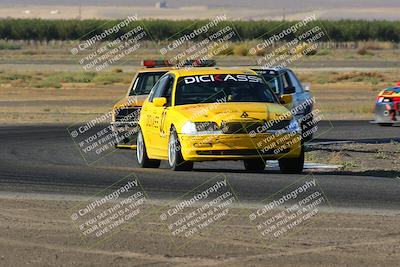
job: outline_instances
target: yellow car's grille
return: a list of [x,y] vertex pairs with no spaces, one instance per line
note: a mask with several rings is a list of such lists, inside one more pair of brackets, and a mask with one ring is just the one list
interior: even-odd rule
[[[274,150],[266,150],[246,149],[238,149],[236,150],[205,150],[197,151],[195,152],[199,155],[203,155],[224,156],[247,156],[266,155],[274,155],[276,154]],[[288,148],[280,151],[280,153],[285,154],[290,152],[290,148]]]
[[289,120],[282,120],[284,121],[279,121],[272,123],[268,123],[265,121],[238,122],[223,122],[221,128],[223,133],[228,134],[244,134],[254,132],[259,133],[263,133],[272,130],[281,130],[286,128],[289,126],[290,122]]

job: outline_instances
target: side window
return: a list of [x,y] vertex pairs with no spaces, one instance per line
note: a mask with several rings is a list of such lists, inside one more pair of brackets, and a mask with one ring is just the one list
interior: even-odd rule
[[291,80],[288,72],[283,73],[285,74],[281,74],[283,86],[283,92],[285,95],[286,88],[293,86],[291,82]]
[[149,97],[149,101],[152,102],[154,98],[160,97],[164,96],[163,95],[164,90],[168,84],[170,79],[171,79],[170,76],[167,76],[163,77],[156,83],[151,92]]
[[139,80],[140,80],[140,76],[138,76],[140,75],[136,76],[134,83],[133,82],[132,86],[129,91],[129,96],[131,96],[135,95],[135,93],[136,89],[134,88],[137,88]]
[[287,72],[283,73],[285,74],[282,74],[283,85],[285,89],[286,88],[290,86],[291,86],[291,84],[289,76]]
[[155,93],[158,89],[160,85],[160,84],[162,81],[162,79],[160,79],[154,86],[150,92],[149,97],[149,102],[152,102],[154,97],[155,97]]
[[266,73],[262,75],[264,79],[267,83],[270,88],[277,94],[281,93],[280,92],[279,87],[279,76],[275,74],[270,73]]
[[165,89],[163,91],[162,96],[167,98],[167,106],[170,106],[171,104],[172,96],[172,92],[174,81],[173,77],[170,76],[166,85]]
[[154,90],[158,85],[158,83],[156,83],[151,91],[150,90],[149,97],[149,102],[152,102],[154,97]]
[[292,82],[292,84],[296,89],[296,93],[302,93],[304,91],[302,86],[300,82],[298,80],[296,76],[292,71],[288,71],[290,77]]

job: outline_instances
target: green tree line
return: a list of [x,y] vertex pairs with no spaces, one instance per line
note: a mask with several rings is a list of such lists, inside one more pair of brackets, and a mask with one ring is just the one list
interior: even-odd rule
[[[121,22],[117,20],[54,20],[32,19],[2,19],[0,22],[0,39],[17,40],[36,40],[40,41],[49,40],[85,40],[97,34],[99,34]],[[338,42],[375,40],[396,42],[400,42],[400,21],[390,21],[344,20],[332,21],[319,20],[308,23],[305,27],[301,27],[296,33],[286,36],[288,40],[316,26],[320,26],[328,36],[331,41]],[[116,33],[110,35],[105,39],[112,40],[133,29],[138,26],[142,26],[148,34],[146,38],[158,41],[176,39],[180,37],[184,34],[188,34],[209,22],[206,20],[182,20],[178,21],[166,20],[143,20],[131,22],[128,26],[122,28]],[[263,20],[261,21],[225,21],[221,22],[215,27],[211,27],[207,34],[213,33],[227,26],[233,27],[237,34],[234,38],[234,41],[259,39],[268,37],[279,33],[298,22],[292,21],[288,22]],[[201,34],[192,40],[205,38],[205,34]]]

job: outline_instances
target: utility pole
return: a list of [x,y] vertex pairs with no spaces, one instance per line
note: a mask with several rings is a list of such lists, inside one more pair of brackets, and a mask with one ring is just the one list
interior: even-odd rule
[[283,12],[282,21],[285,21],[286,19],[286,8],[283,8]]
[[80,2],[78,12],[78,20],[81,20],[82,18],[82,5]]

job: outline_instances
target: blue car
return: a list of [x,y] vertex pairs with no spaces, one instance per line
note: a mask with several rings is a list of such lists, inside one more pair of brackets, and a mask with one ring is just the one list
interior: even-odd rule
[[286,95],[290,95],[291,103],[283,103],[289,110],[295,111],[294,115],[300,124],[303,132],[303,141],[309,141],[312,139],[316,129],[312,112],[314,101],[310,92],[309,91],[309,86],[303,86],[293,71],[286,68],[251,68],[265,79],[273,91],[282,99],[282,96]]

